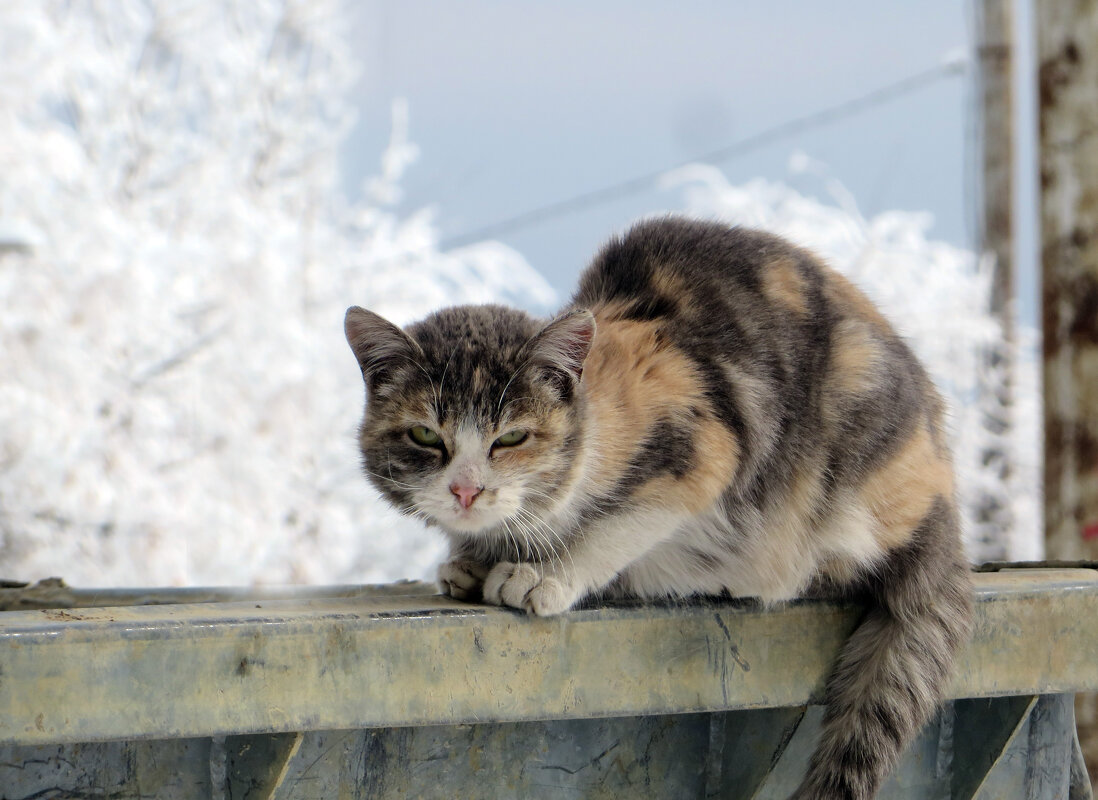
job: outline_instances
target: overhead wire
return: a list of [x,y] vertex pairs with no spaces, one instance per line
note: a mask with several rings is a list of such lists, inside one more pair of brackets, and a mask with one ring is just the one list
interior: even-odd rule
[[441,239],[438,246],[443,251],[488,239],[495,238],[581,210],[615,201],[650,189],[668,172],[696,163],[717,164],[803,132],[839,121],[920,90],[945,79],[964,74],[967,67],[966,60],[954,59],[880,87],[858,97],[784,122],[725,146],[683,161],[627,179],[534,208],[507,218]]

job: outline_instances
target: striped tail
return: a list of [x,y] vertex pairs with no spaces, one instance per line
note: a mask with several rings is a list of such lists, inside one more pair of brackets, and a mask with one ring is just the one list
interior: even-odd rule
[[970,634],[973,594],[969,572],[960,549],[959,524],[955,507],[940,496],[907,543],[893,552],[866,582],[873,605],[841,650],[836,667],[826,687],[826,709],[820,742],[805,778],[793,796],[797,800],[871,800],[909,742],[937,708],[950,675],[954,655]]

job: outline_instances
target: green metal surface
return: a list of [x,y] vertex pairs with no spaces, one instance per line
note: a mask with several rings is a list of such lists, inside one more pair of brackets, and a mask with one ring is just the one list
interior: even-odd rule
[[[124,607],[25,610],[0,613],[0,743],[38,744],[148,738],[177,738],[414,725],[588,718],[800,706],[816,700],[841,643],[859,619],[859,606],[826,602],[799,602],[770,612],[735,601],[580,610],[551,620],[532,618],[504,609],[464,604],[425,594],[413,583],[407,595],[385,591],[325,597],[312,590],[307,597]],[[977,623],[973,642],[960,658],[951,697],[1062,693],[1098,689],[1098,576],[1093,569],[1030,569],[977,575]]]
[[181,739],[179,740],[79,743],[62,745],[0,746],[0,800],[67,800],[99,798],[114,800],[192,800],[217,797],[213,790],[211,767],[211,741],[207,739]]
[[[0,747],[0,799],[58,800],[62,798],[264,800],[548,800],[563,798],[651,800],[785,800],[800,779],[818,735],[822,708],[816,707],[580,720],[387,728],[134,742]],[[982,699],[963,713],[959,703],[947,704],[916,737],[879,793],[880,800],[1087,800],[1089,783],[1073,775],[1072,699],[1070,694],[1026,698],[1021,719],[1011,697]],[[976,783],[959,786],[973,773],[966,761],[972,751],[967,742],[987,751]]]
[[956,758],[951,782],[952,796],[962,800],[974,797],[986,786],[989,776],[1004,757],[1007,750],[1029,718],[1039,698],[1035,696],[1020,695],[996,700],[983,698],[956,701],[953,714],[969,729],[982,731],[980,736],[964,737],[954,745]]
[[61,578],[49,578],[33,583],[0,580],[0,612],[33,609],[58,609],[121,606],[228,602],[246,600],[258,600],[326,598],[342,598],[349,599],[390,595],[435,594],[438,589],[432,584],[413,581],[401,581],[390,584],[277,587],[266,588],[244,587],[117,588],[85,589],[70,587]]
[[293,760],[299,751],[304,737],[300,732],[282,734],[235,736],[225,738],[222,746],[226,755],[225,784],[230,797],[248,798],[252,800],[274,800],[286,786],[286,779]]

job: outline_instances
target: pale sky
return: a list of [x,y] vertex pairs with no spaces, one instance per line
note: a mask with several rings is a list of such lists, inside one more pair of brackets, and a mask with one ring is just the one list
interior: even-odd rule
[[[875,0],[662,3],[655,0],[538,3],[509,0],[464,0],[460,3],[372,0],[355,5],[353,40],[361,50],[365,71],[353,98],[361,113],[345,156],[346,186],[353,192],[373,171],[388,135],[391,98],[406,97],[410,108],[410,137],[422,154],[403,180],[405,212],[433,204],[443,240],[543,205],[658,169],[733,143],[794,118],[838,104],[940,64],[970,47],[969,4],[948,0],[882,3]],[[777,142],[720,165],[734,183],[762,175],[819,195],[821,182],[789,174],[790,154],[799,151],[822,163],[850,190],[865,216],[892,209],[931,211],[936,219],[930,235],[958,245],[972,246],[974,184],[965,171],[971,89],[965,77],[954,76],[876,108]],[[577,275],[602,240],[640,215],[679,207],[676,193],[650,191],[497,237],[519,250],[566,298]]]

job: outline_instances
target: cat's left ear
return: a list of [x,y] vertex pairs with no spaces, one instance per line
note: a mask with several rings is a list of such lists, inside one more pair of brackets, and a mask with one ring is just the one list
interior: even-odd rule
[[570,312],[551,322],[530,341],[530,350],[532,363],[562,371],[578,381],[582,375],[583,365],[589,353],[594,338],[596,326],[593,314],[589,310],[583,309]]
[[345,318],[345,336],[358,361],[364,377],[372,391],[378,381],[384,380],[401,362],[413,359],[418,352],[418,347],[404,331],[373,312],[354,306],[347,310]]

